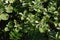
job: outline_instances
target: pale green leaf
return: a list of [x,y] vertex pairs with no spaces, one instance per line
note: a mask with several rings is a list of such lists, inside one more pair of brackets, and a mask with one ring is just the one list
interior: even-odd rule
[[0,19],[3,20],[8,20],[8,16],[9,18],[8,14],[0,14]]

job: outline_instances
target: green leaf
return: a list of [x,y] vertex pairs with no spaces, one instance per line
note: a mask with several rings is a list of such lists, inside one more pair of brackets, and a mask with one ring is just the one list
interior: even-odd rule
[[39,28],[39,30],[42,34],[43,33],[46,31],[42,28]]
[[12,13],[13,11],[13,7],[11,6],[7,6],[9,7],[5,7],[7,13]]
[[48,8],[48,11],[52,12],[56,10],[56,8],[52,6]]
[[9,16],[8,14],[0,14],[0,20],[8,20]]
[[6,31],[9,31],[9,28],[7,27],[6,26],[4,30]]
[[16,0],[9,0],[10,3],[12,3]]

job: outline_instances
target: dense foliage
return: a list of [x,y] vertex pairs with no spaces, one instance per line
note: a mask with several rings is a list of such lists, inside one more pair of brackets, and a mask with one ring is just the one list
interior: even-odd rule
[[60,13],[59,15],[60,11],[60,0],[0,0],[0,40],[60,40]]

